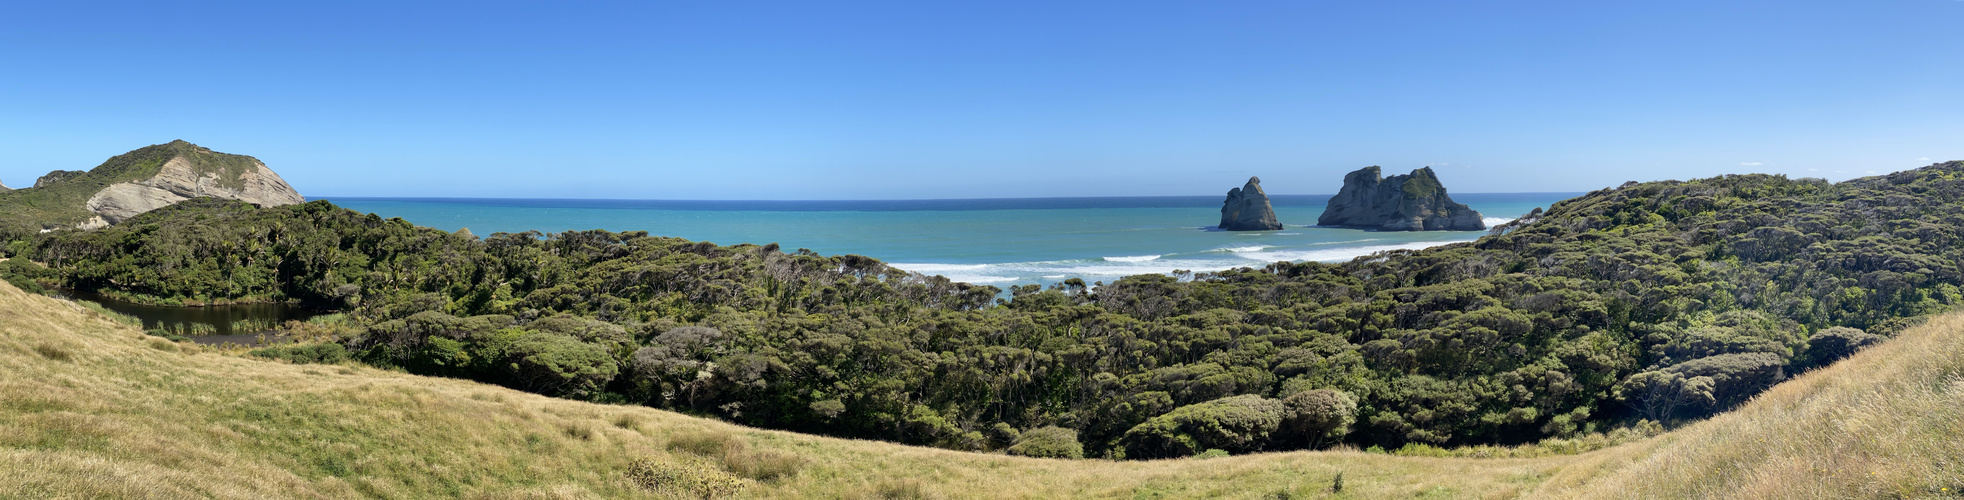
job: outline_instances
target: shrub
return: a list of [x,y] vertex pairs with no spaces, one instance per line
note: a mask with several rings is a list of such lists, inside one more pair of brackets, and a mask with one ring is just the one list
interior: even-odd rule
[[1189,456],[1208,449],[1216,448],[1233,451],[1248,451],[1268,438],[1280,425],[1285,409],[1282,402],[1253,395],[1240,395],[1184,406],[1162,415],[1154,417],[1127,431],[1121,439],[1128,458],[1147,458]]
[[1820,331],[1809,337],[1808,341],[1807,358],[1814,366],[1824,366],[1851,355],[1864,348],[1882,342],[1882,337],[1870,334],[1858,329],[1846,327],[1832,327]]
[[1714,384],[1710,377],[1686,377],[1679,373],[1661,370],[1640,372],[1631,376],[1614,386],[1614,392],[1616,397],[1651,421],[1662,421],[1668,419],[1681,408],[1701,409],[1708,408],[1716,403],[1713,393]]
[[1754,353],[1729,354],[1697,359],[1667,367],[1664,371],[1681,374],[1689,381],[1708,376],[1712,382],[1711,395],[1718,409],[1728,408],[1743,402],[1748,398],[1783,379],[1786,359],[1778,354],[1759,352]]
[[659,493],[664,492],[694,496],[707,499],[735,496],[744,486],[742,480],[725,472],[697,464],[677,464],[643,458],[632,463],[625,474],[630,481],[646,490]]
[[516,385],[523,389],[555,396],[582,397],[590,394],[603,386],[615,376],[618,370],[615,360],[603,347],[587,343],[563,334],[533,332],[517,338],[511,345],[509,369]]
[[1047,426],[1020,433],[1006,452],[1013,455],[1043,458],[1062,458],[1077,459],[1083,457],[1083,448],[1078,439],[1077,430],[1054,426]]
[[1357,405],[1356,398],[1346,392],[1332,389],[1316,389],[1293,394],[1283,400],[1286,411],[1282,429],[1289,434],[1305,440],[1311,448],[1321,447],[1323,443],[1339,440],[1349,432],[1356,419]]

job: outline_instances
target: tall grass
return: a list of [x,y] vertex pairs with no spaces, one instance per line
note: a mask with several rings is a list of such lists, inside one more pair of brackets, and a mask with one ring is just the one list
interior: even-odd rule
[[1661,435],[1618,444],[1605,434],[1598,450],[1572,455],[1502,452],[1457,449],[1417,457],[1349,450],[1250,454],[1209,459],[1130,462],[1040,459],[962,452],[752,429],[646,408],[559,400],[461,380],[420,377],[350,365],[291,364],[168,342],[86,310],[0,286],[0,498],[696,498],[726,494],[687,480],[737,486],[744,498],[1800,498],[1945,497],[1962,488],[1964,450],[1954,443],[1964,432],[1964,316],[1944,316],[1839,364],[1798,377],[1732,413]]

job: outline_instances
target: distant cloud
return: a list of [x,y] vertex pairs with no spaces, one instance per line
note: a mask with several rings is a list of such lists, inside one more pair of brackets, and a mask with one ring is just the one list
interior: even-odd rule
[[1746,166],[1760,166],[1765,164],[1762,162],[1743,162],[1739,165]]

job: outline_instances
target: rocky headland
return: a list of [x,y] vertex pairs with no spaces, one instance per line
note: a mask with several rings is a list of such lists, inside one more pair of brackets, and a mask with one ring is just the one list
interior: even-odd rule
[[137,215],[192,198],[207,197],[237,200],[264,207],[298,204],[306,199],[263,163],[249,156],[220,153],[179,139],[170,143],[148,146],[112,158],[90,171],[54,171],[36,180],[33,188],[8,191],[0,200],[0,212],[18,215],[44,228],[71,227],[89,230],[117,223]]
[[1432,169],[1424,167],[1405,175],[1382,177],[1380,166],[1371,166],[1347,174],[1340,192],[1330,200],[1324,212],[1318,219],[1318,225],[1390,231],[1453,230],[1486,230],[1482,214],[1452,200]]
[[1222,217],[1218,227],[1223,230],[1234,231],[1246,231],[1279,230],[1283,228],[1273,210],[1271,203],[1262,188],[1258,177],[1251,177],[1243,187],[1231,189],[1228,193],[1221,211]]

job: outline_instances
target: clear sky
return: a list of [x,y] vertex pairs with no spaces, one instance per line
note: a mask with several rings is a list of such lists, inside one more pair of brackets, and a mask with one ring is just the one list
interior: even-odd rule
[[1714,2],[1710,1],[1122,2],[563,2],[517,3],[317,2],[14,2],[0,18],[0,181],[18,188],[50,169],[89,169],[115,153],[176,139],[263,159],[306,195],[713,199],[866,199],[1220,194],[1257,174],[1272,194],[1333,193],[1344,172],[1372,164],[1396,173],[1431,164],[1451,189],[1462,192],[1584,191],[1635,181],[1763,171],[1840,180],[1964,157],[1964,0],[1914,0]]

